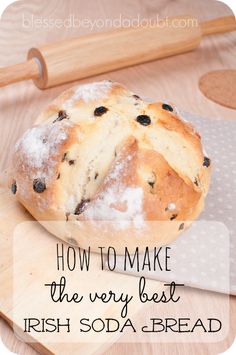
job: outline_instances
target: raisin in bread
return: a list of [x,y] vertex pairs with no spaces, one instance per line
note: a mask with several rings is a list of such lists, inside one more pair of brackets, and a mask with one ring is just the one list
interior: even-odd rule
[[63,240],[85,248],[90,247],[95,250],[102,246],[112,246],[121,252],[125,246],[132,247],[158,246],[168,243],[178,236],[202,211],[210,180],[210,159],[204,155],[199,135],[190,124],[180,118],[174,108],[168,104],[159,102],[148,103],[121,85],[107,81],[103,81],[71,88],[60,95],[37,119],[37,125],[27,131],[15,146],[10,173],[10,186],[13,193],[29,212],[52,233]]

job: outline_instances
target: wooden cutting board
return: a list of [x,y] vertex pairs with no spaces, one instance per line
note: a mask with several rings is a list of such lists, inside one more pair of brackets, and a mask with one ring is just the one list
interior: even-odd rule
[[[100,353],[117,340],[121,333],[105,333],[94,339],[94,333],[83,338],[78,334],[77,338],[70,336],[65,332],[48,337],[45,333],[34,334],[33,338],[25,337],[20,320],[27,316],[49,315],[54,305],[45,298],[45,292],[42,287],[48,280],[52,281],[55,276],[53,269],[54,258],[51,258],[55,250],[57,243],[61,243],[57,238],[49,234],[38,222],[34,221],[25,209],[17,203],[5,185],[5,175],[1,178],[0,193],[0,247],[1,251],[0,276],[1,291],[0,296],[0,315],[13,327],[15,332],[26,342],[30,342],[32,347],[44,354],[80,354],[87,355]],[[93,289],[96,283],[96,290],[104,289],[113,289],[117,291],[122,288],[134,293],[137,286],[138,279],[131,276],[116,274],[101,270],[100,256],[92,253],[91,262],[91,271],[82,273],[83,272],[68,275],[68,280],[71,284],[71,290],[82,284],[82,291]],[[120,304],[96,304],[96,312],[91,308],[91,304],[87,303],[80,306],[64,303],[60,305],[56,304],[55,314],[59,308],[60,314],[71,315],[75,323],[82,313],[90,317],[100,314],[102,318],[113,317],[119,320]],[[128,310],[131,318],[143,307],[141,303],[134,302],[133,306]],[[162,284],[155,281],[149,281],[149,290],[153,292],[162,289]],[[24,229],[25,233],[13,233],[17,225]]]

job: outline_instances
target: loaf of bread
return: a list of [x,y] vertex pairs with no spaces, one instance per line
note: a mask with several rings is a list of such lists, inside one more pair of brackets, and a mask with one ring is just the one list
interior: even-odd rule
[[209,186],[211,165],[210,159],[204,155],[200,136],[188,122],[181,120],[173,105],[159,102],[147,102],[121,85],[110,81],[100,81],[71,88],[60,95],[37,119],[38,124],[26,131],[15,147],[10,172],[10,189],[19,202],[41,223],[53,234],[65,241],[84,248],[91,247],[93,251],[100,247],[114,246],[120,254],[125,247],[152,247],[169,243],[179,235],[202,211]]

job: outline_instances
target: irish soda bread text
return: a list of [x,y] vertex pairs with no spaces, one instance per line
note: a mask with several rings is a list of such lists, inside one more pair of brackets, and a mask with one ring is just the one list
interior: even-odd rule
[[107,80],[71,88],[60,95],[37,119],[38,124],[27,130],[15,146],[10,173],[10,187],[12,192],[31,214],[53,234],[70,243],[86,248],[90,247],[96,251],[97,247],[112,246],[121,252],[124,247],[140,246],[140,248],[156,246],[168,243],[186,228],[202,211],[209,185],[211,165],[210,159],[203,152],[200,136],[189,123],[182,120],[172,106],[166,103],[145,101],[121,85]]

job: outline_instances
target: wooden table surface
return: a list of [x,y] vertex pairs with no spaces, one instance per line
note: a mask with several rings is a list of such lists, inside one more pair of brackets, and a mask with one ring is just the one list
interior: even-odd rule
[[[189,14],[195,15],[201,20],[232,14],[231,10],[225,5],[220,2],[211,0],[138,0],[126,0],[122,1],[112,0],[102,0],[98,1],[88,0],[24,0],[12,4],[3,14],[0,24],[0,67],[16,63],[24,60],[28,49],[33,46],[88,33],[91,29],[83,27],[61,28],[30,28],[26,20],[30,18],[44,18],[63,19],[72,15],[78,19],[86,18],[91,20],[106,19],[129,18],[140,16],[140,18],[151,18]],[[117,71],[104,75],[97,76],[95,80],[107,78],[118,81],[123,83],[138,94],[160,100],[169,99],[182,109],[212,118],[236,118],[236,111],[222,107],[206,99],[198,89],[198,80],[201,75],[212,70],[226,68],[235,69],[236,47],[236,33],[230,33],[205,38],[198,49],[190,53]],[[1,135],[0,146],[1,150],[0,163],[1,171],[7,167],[12,148],[16,140],[28,127],[32,125],[39,112],[55,97],[71,84],[43,91],[39,90],[30,82],[13,85],[0,90],[0,127]],[[125,355],[132,354],[191,354],[209,354],[223,352],[232,343],[236,320],[232,318],[236,310],[236,301],[232,296],[231,301],[231,334],[220,344],[113,344],[105,354],[116,355],[121,353]],[[37,354],[31,347],[19,341],[4,321],[0,319],[0,324],[3,341],[11,350],[20,354],[30,355]],[[192,290],[186,289],[186,294],[190,303]],[[95,28],[92,31],[103,31],[109,28]]]

